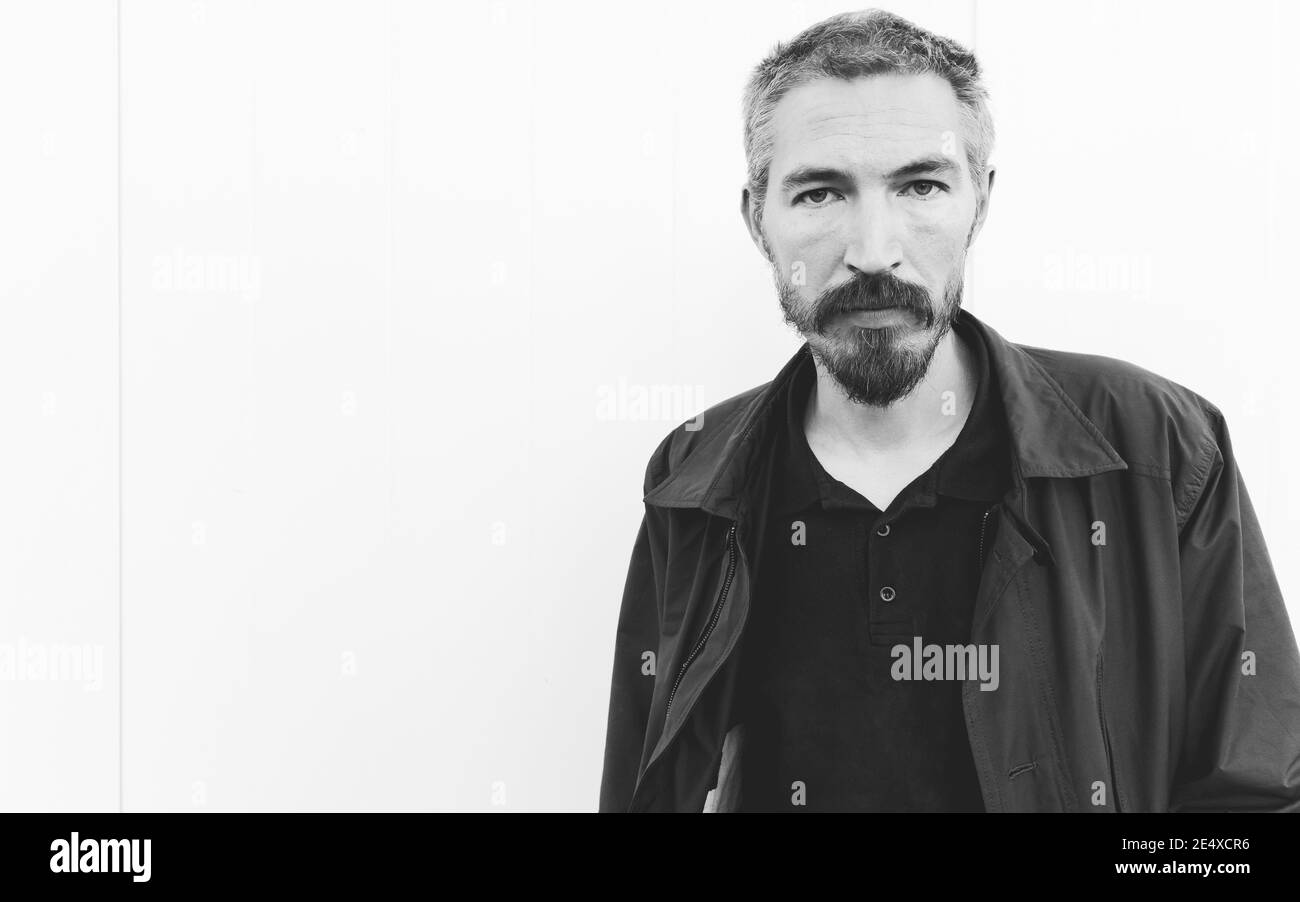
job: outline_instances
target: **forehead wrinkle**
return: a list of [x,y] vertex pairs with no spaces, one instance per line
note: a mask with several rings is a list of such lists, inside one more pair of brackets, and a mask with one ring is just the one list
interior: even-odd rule
[[899,127],[908,129],[943,130],[943,126],[953,124],[946,121],[946,117],[936,117],[928,113],[895,106],[866,111],[834,114],[824,114],[817,110],[809,110],[798,118],[793,124],[802,125],[815,135],[830,129],[845,127],[869,130],[882,127]]
[[[808,148],[801,153],[792,148],[779,147],[777,157],[785,155],[781,151],[786,151],[810,164],[826,165],[851,174],[872,175],[891,171],[915,159],[931,155],[935,148],[935,130],[918,128],[919,134],[909,134],[846,132],[829,132],[813,137]],[[883,159],[877,159],[882,155],[863,150],[863,141],[869,141],[874,148],[889,147]]]
[[854,84],[847,92],[844,85],[814,81],[797,87],[779,101],[774,111],[773,122],[778,131],[803,130],[815,138],[838,127],[861,132],[883,127],[919,129],[938,132],[959,130],[961,124],[960,107],[949,86],[943,85],[942,98],[935,96],[935,90],[913,90],[900,97],[893,91],[877,91],[875,78]]
[[900,127],[877,123],[869,127],[845,130],[842,123],[828,122],[814,125],[808,132],[796,138],[783,130],[779,130],[774,148],[774,158],[796,153],[799,145],[807,145],[807,150],[815,155],[824,154],[847,161],[852,160],[860,166],[876,155],[863,145],[889,148],[889,159],[881,161],[879,167],[867,165],[867,169],[891,170],[910,161],[912,157],[924,157],[938,148],[938,136],[945,130],[937,126],[908,125]]
[[[901,106],[882,107],[867,113],[835,113],[818,116],[817,107],[824,109],[837,104],[822,102],[812,109],[790,117],[784,127],[777,123],[775,149],[777,157],[796,148],[790,145],[796,141],[807,142],[819,148],[834,148],[822,151],[828,154],[827,163],[848,172],[887,172],[910,161],[914,157],[927,156],[937,145],[938,135],[950,130],[960,135],[960,124],[940,121],[925,113]],[[865,140],[877,145],[885,144],[891,148],[891,158],[875,166],[862,152],[861,145]]]

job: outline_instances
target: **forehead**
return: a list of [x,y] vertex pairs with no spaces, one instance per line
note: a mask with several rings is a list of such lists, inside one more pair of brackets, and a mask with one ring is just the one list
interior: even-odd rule
[[887,169],[902,165],[918,157],[935,154],[961,140],[961,106],[950,83],[936,74],[895,74],[891,73],[851,79],[820,78],[789,90],[778,103],[772,116],[773,154],[769,176],[774,184],[785,172],[797,166],[837,162],[851,168]]

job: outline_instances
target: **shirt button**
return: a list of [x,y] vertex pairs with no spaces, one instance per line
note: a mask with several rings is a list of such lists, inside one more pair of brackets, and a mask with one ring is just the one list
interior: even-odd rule
[[878,535],[882,537],[886,537],[890,534],[891,528],[889,524],[885,524],[880,527],[876,531]]
[[895,591],[893,587],[889,586],[885,586],[880,589],[880,598],[887,603],[892,601],[895,597]]

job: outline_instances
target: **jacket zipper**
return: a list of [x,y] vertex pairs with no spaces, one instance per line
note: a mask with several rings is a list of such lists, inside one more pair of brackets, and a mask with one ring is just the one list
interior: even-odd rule
[[1114,798],[1115,812],[1121,813],[1119,794],[1110,740],[1104,715],[1102,695],[1102,681],[1103,657],[1099,650],[1096,669],[1097,679],[1097,703],[1100,723],[1111,784],[1111,791]]
[[702,634],[679,670],[667,701],[664,720],[666,724],[673,700],[687,670],[702,651],[718,620],[736,569],[736,558],[735,539],[736,525],[733,521],[729,529],[727,538],[728,564],[726,575],[717,600],[714,605],[710,617]]
[[990,513],[994,510],[994,507],[989,507],[984,513],[981,525],[981,529],[979,539],[979,550],[978,554],[979,566],[980,571],[983,571],[984,552],[985,530]]

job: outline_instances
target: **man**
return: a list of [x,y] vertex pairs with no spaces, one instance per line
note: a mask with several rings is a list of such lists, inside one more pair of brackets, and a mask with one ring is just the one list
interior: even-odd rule
[[1120,360],[1013,345],[961,307],[964,259],[989,210],[993,129],[976,59],[962,47],[886,12],[834,16],[775,49],[753,74],[744,100],[748,178],[741,210],[754,242],[771,264],[784,316],[807,340],[772,381],[721,403],[665,436],[645,470],[644,518],[633,550],[618,626],[600,803],[601,811],[1300,811],[1300,654],[1221,413],[1204,397]]

